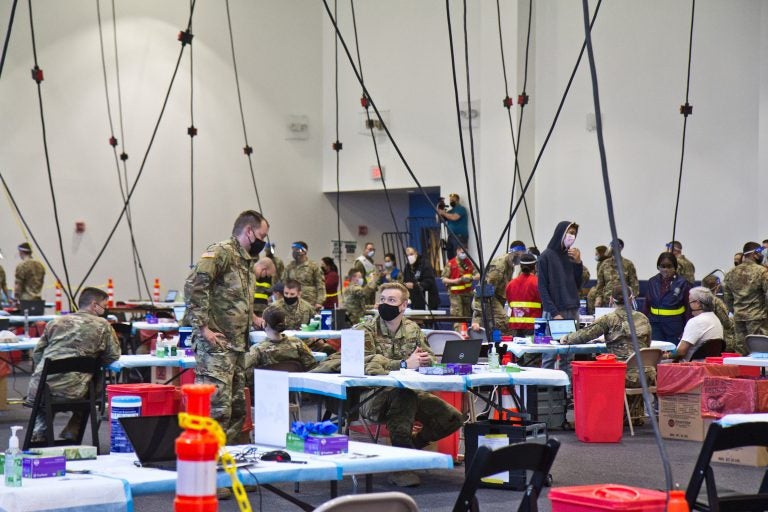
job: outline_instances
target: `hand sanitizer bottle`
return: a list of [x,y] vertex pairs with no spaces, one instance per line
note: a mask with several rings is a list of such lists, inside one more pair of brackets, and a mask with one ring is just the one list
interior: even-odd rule
[[22,462],[21,453],[19,447],[19,440],[17,436],[17,431],[23,428],[20,426],[11,426],[12,435],[9,441],[9,447],[5,454],[5,462],[4,466],[5,480],[6,487],[22,487]]
[[159,358],[164,358],[166,355],[165,344],[163,340],[162,335],[158,333],[156,341],[155,352],[155,356]]
[[495,342],[491,342],[491,348],[488,354],[488,367],[489,371],[495,372],[500,370],[499,356],[496,350],[496,346]]

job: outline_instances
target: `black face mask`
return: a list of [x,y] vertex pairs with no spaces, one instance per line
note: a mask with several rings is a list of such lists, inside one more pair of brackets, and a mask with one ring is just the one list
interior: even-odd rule
[[259,253],[262,251],[266,244],[266,242],[257,238],[252,242],[251,241],[248,251],[249,255],[254,258],[258,257]]
[[299,297],[297,296],[295,297],[284,297],[284,302],[288,305],[295,305],[298,301]]
[[450,201],[449,204],[452,208],[456,206],[456,202],[454,201]]
[[400,313],[399,306],[389,305],[391,304],[382,303],[384,304],[379,304],[378,308],[379,316],[386,321],[391,321],[395,319]]

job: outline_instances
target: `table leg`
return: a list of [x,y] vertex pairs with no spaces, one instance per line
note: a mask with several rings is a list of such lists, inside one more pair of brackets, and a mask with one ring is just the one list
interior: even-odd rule
[[330,484],[330,497],[335,499],[338,495],[338,482],[336,481],[331,481]]
[[373,475],[371,474],[366,474],[365,477],[365,492],[368,493],[372,493],[373,491]]

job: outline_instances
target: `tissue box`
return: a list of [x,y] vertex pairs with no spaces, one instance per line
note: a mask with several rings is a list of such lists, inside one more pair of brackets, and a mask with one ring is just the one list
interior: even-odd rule
[[457,363],[449,363],[446,365],[448,369],[452,370],[453,374],[460,375],[466,375],[472,373],[473,364]]
[[290,451],[302,452],[310,454],[321,455],[329,455],[348,452],[348,436],[339,434],[335,434],[326,436],[318,435],[311,435],[306,439],[292,433],[287,433],[286,438],[286,449]]
[[95,446],[79,445],[68,445],[66,446],[38,447],[27,451],[31,454],[51,457],[52,456],[64,456],[67,461],[95,459],[97,458],[97,449]]
[[454,371],[450,368],[443,366],[431,366],[429,367],[419,367],[418,370],[419,373],[425,375],[453,375]]
[[66,460],[63,455],[57,456],[48,456],[25,453],[22,456],[22,476],[25,478],[40,478],[62,476],[66,475]]

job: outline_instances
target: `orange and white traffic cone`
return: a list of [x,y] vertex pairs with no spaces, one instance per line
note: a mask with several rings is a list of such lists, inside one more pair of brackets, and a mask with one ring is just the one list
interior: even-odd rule
[[511,415],[506,411],[515,412],[519,412],[516,406],[516,404],[507,386],[499,386],[499,403],[504,410],[493,409],[493,419],[497,420],[510,421],[513,423],[521,423],[520,419]]
[[[208,430],[186,428],[184,432],[176,439],[175,446],[177,457],[177,473],[176,496],[174,503],[174,512],[215,512],[219,509],[216,494],[217,473],[216,464],[219,446],[217,438]],[[191,417],[210,418],[210,399],[216,388],[212,385],[183,385],[182,390],[187,402],[187,412]]]
[[690,510],[687,502],[685,498],[685,491],[679,490],[671,490],[669,500],[666,507],[667,512],[689,512]]
[[114,293],[113,280],[112,278],[108,278],[107,289],[108,298],[108,302],[107,307],[111,309],[112,308],[114,307]]
[[55,313],[60,314],[62,310],[62,290],[61,283],[57,281],[55,284]]
[[159,278],[155,278],[154,282],[153,299],[154,302],[159,302],[160,300],[160,283]]

